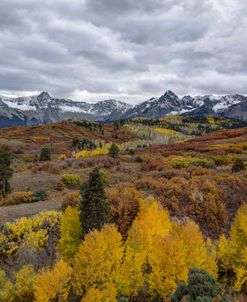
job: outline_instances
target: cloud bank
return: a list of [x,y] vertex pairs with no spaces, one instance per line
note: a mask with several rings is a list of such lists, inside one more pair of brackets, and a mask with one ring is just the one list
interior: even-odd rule
[[247,94],[247,19],[246,15],[247,3],[243,0],[83,0],[59,0],[55,1],[45,0],[41,1],[29,0],[0,0],[0,92],[19,95],[30,94],[45,90],[56,96],[82,100],[93,101],[114,98],[132,103],[144,100],[149,97],[161,95],[164,91],[170,89],[179,95],[239,93]]

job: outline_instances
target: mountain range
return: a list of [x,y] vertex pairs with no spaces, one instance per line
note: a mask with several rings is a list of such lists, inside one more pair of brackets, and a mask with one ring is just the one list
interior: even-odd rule
[[114,120],[127,119],[138,117],[143,117],[160,118],[169,115],[181,114],[186,115],[220,115],[243,120],[247,120],[247,97],[239,94],[217,96],[213,95],[197,96],[196,97],[186,96],[180,98],[174,93],[168,90],[161,96],[157,98],[154,97],[136,105],[132,105],[119,101],[110,99],[93,103],[74,101],[67,99],[53,97],[47,92],[42,92],[37,95],[26,97],[12,97],[0,96],[0,128],[18,125],[35,125],[53,122],[70,119],[77,120],[88,119],[88,120],[109,122]]

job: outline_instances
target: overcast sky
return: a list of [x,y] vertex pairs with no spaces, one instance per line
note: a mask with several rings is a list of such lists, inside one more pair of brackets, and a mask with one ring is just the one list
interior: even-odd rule
[[79,100],[94,101],[114,98],[132,103],[142,101],[153,96],[159,96],[169,89],[180,95],[241,93],[247,95],[247,0],[41,0],[0,0],[0,93],[15,95],[29,95],[45,90],[58,97],[63,97]]

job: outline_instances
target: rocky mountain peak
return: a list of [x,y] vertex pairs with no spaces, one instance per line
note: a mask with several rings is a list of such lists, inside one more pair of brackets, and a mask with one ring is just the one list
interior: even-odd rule
[[183,114],[194,115],[221,115],[236,118],[247,119],[247,97],[239,94],[218,96],[219,95],[208,95],[192,97],[188,95],[180,98],[169,89],[161,97],[154,97],[147,100],[136,105],[132,105],[112,99],[96,102],[98,103],[90,103],[79,101],[74,101],[67,99],[61,99],[53,97],[46,91],[41,92],[39,95],[26,97],[18,97],[12,98],[0,97],[0,121],[2,117],[5,122],[3,126],[0,122],[0,127],[5,127],[9,125],[20,124],[31,125],[52,122],[69,119],[79,120],[84,119],[99,121],[112,121],[122,119],[129,119],[135,117],[143,117],[160,118],[169,115]]

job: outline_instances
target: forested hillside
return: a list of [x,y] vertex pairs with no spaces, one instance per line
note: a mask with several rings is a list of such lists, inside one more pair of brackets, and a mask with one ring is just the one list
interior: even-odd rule
[[56,301],[109,302],[139,302],[186,301],[190,302],[227,301],[246,302],[247,288],[247,130],[245,122],[222,117],[171,116],[161,119],[132,119],[109,124],[84,121],[68,121],[36,126],[0,129],[0,301],[52,302]]

